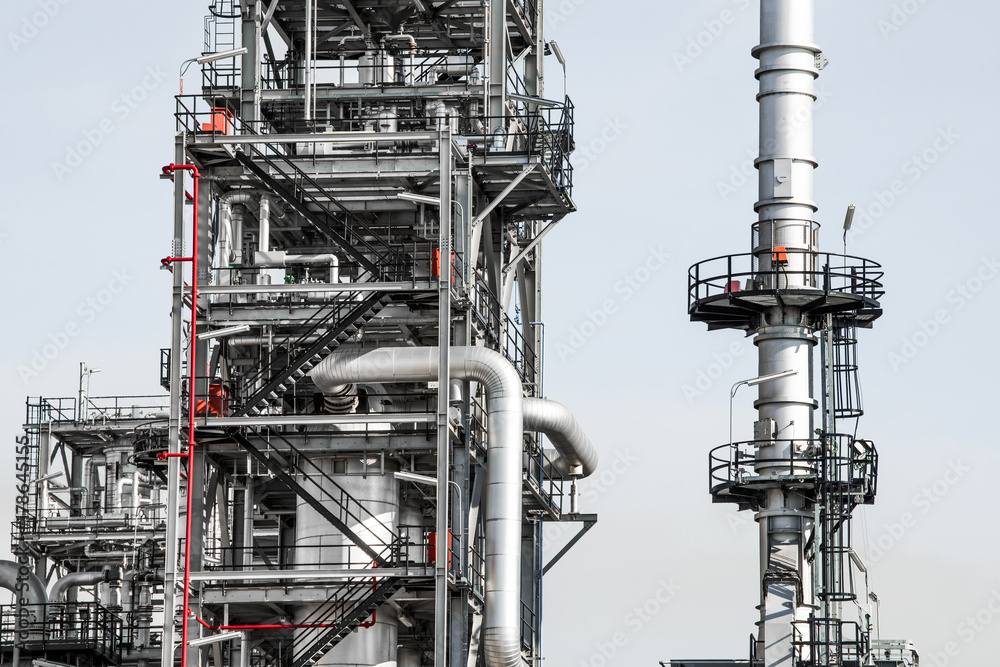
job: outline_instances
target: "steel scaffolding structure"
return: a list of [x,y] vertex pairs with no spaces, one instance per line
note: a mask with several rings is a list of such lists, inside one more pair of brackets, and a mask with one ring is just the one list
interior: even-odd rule
[[510,667],[541,664],[542,576],[565,552],[543,562],[542,525],[547,521],[579,522],[584,533],[597,519],[577,508],[576,481],[594,472],[598,456],[570,412],[542,395],[541,239],[575,207],[572,197],[573,104],[544,97],[544,39],[541,0],[320,2],[316,0],[213,0],[206,23],[201,92],[177,96],[175,155],[160,175],[174,187],[173,246],[161,267],[172,275],[171,346],[161,351],[162,402],[41,399],[29,405],[24,452],[24,492],[13,534],[18,561],[0,572],[4,585],[17,591],[17,605],[0,611],[0,631],[16,660],[40,659],[78,665],[387,666]]

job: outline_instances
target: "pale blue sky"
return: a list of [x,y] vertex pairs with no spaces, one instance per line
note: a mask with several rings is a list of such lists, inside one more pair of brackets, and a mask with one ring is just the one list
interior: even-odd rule
[[[578,106],[576,197],[580,210],[546,239],[547,394],[573,407],[603,455],[605,480],[590,483],[583,510],[600,512],[601,522],[546,578],[545,654],[551,665],[598,666],[619,632],[609,665],[647,665],[671,657],[744,657],[757,603],[757,534],[749,515],[711,504],[707,489],[707,452],[727,439],[728,387],[756,374],[755,349],[736,332],[708,332],[685,317],[686,270],[693,262],[717,255],[748,251],[756,173],[745,184],[738,173],[756,149],[756,0],[630,2],[550,1],[547,29],[569,60],[569,91]],[[994,204],[997,130],[1000,5],[982,0],[818,0],[817,38],[830,62],[818,82],[824,103],[817,113],[817,197],[823,250],[837,251],[844,208],[852,202],[872,217],[848,250],[886,265],[885,317],[862,335],[860,355],[867,412],[859,433],[875,441],[882,455],[879,503],[857,514],[855,544],[870,555],[873,588],[882,600],[882,635],[915,639],[927,663],[951,641],[959,652],[950,665],[992,665],[1000,638],[1000,622],[968,625],[1000,589],[999,546],[992,472],[1000,468],[994,413],[1000,395],[992,334],[1000,322],[1000,236]],[[26,395],[72,395],[80,360],[103,369],[94,379],[94,394],[157,392],[158,349],[168,343],[168,279],[157,263],[169,250],[170,190],[156,175],[171,156],[177,66],[201,51],[204,0],[163,3],[9,0],[0,14],[5,140],[0,238],[7,303],[0,364],[0,460],[11,460]],[[37,374],[23,379],[17,368],[73,324],[64,349]],[[743,389],[737,400],[737,436],[750,437],[754,391]],[[91,304],[116,277],[127,286],[106,304]],[[3,547],[13,498],[0,492]],[[67,152],[82,141],[96,145],[78,164]],[[561,88],[559,65],[548,59],[550,91]],[[914,519],[901,534],[892,527],[908,514]],[[45,24],[32,35],[24,21]],[[37,19],[46,4],[53,17]]]

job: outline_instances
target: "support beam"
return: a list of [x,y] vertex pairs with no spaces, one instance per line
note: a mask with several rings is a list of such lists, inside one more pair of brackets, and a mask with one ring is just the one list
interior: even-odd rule
[[596,514],[569,515],[563,515],[562,521],[583,522],[583,525],[579,531],[543,568],[543,574],[547,574],[554,565],[559,562],[596,523],[598,518]]
[[534,170],[536,163],[531,163],[515,176],[509,184],[479,212],[473,220],[471,225],[474,227],[478,226],[530,173]]
[[518,263],[541,241],[548,232],[552,230],[560,221],[556,220],[551,222],[536,235],[534,239],[513,258],[510,261],[503,269],[503,273],[507,273],[517,267]]

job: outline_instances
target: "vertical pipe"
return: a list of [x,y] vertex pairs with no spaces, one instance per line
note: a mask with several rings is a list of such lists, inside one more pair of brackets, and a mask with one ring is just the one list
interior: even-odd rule
[[505,128],[504,118],[505,112],[507,55],[506,50],[507,45],[506,32],[507,27],[506,12],[506,0],[487,0],[489,19],[484,27],[488,30],[487,55],[489,81],[487,88],[487,106],[489,118],[487,122],[487,130],[491,132],[499,128]]
[[270,198],[264,194],[260,199],[259,220],[258,248],[260,252],[268,252],[270,247]]
[[314,4],[315,0],[306,0],[305,15],[305,61],[304,65],[305,69],[305,105],[304,118],[308,121],[312,119],[311,106],[312,108],[312,78],[313,74],[312,70],[313,52],[313,22]]
[[171,174],[178,170],[188,170],[192,173],[193,209],[192,222],[193,244],[190,259],[192,267],[191,290],[191,327],[189,347],[190,352],[189,373],[189,397],[187,471],[187,510],[186,515],[183,596],[182,635],[182,667],[187,667],[189,649],[188,645],[190,608],[190,581],[192,518],[194,465],[193,448],[196,444],[195,437],[197,357],[198,259],[199,255],[198,242],[198,221],[200,204],[199,193],[200,172],[196,166],[187,164],[179,165],[173,163],[163,168],[164,173]]
[[[181,364],[183,327],[182,321],[184,281],[182,271],[173,271],[171,363],[169,368],[170,378],[170,415],[168,437],[169,452],[175,455],[167,458],[167,522],[165,540],[164,604],[161,667],[174,667],[175,639],[174,622],[176,613],[177,553],[177,519],[179,515],[180,473],[179,455],[181,439]],[[182,179],[174,179],[174,208],[173,255],[183,254],[185,190]],[[175,161],[182,162],[185,154],[185,135],[179,135],[175,147]]]
[[439,335],[437,418],[437,475],[436,500],[437,508],[436,523],[437,547],[435,567],[435,640],[434,653],[435,667],[447,667],[448,612],[448,566],[451,544],[449,529],[449,510],[450,490],[448,482],[450,469],[449,455],[451,446],[448,419],[450,378],[451,312],[452,248],[451,235],[452,219],[452,164],[451,131],[449,123],[441,123],[440,130],[439,151],[440,163],[439,254],[441,266],[438,277]]

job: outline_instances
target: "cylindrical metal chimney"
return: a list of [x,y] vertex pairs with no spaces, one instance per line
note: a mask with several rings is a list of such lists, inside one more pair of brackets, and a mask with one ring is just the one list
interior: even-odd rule
[[[759,172],[759,191],[755,209],[759,215],[754,235],[754,249],[762,269],[769,270],[777,262],[783,264],[783,284],[768,287],[809,286],[810,277],[800,272],[812,268],[810,251],[816,251],[817,237],[813,216],[817,209],[813,194],[813,173],[817,165],[813,149],[813,109],[815,100],[814,83],[817,76],[816,58],[820,51],[814,43],[814,0],[761,0],[761,42],[752,52],[761,63],[755,74],[759,82],[759,157],[756,162]],[[786,248],[786,256],[775,255],[774,248]]]
[[[814,0],[761,0],[760,43],[752,52],[761,63],[755,74],[759,82],[759,198],[755,206],[758,216],[753,235],[755,263],[772,284],[759,286],[765,289],[798,289],[815,287],[816,205],[813,195],[813,177],[816,164],[813,149],[813,113],[819,49],[814,43]],[[804,320],[801,309],[780,300],[766,313],[756,331],[760,377],[795,370],[794,374],[759,385],[757,434],[767,434],[759,438],[756,471],[760,476],[811,472],[806,462],[797,470],[792,463],[796,453],[806,448],[813,437],[813,413],[817,404],[812,394],[814,331]],[[812,610],[811,577],[805,551],[806,537],[812,530],[814,508],[805,495],[791,492],[785,484],[768,490],[757,517],[760,527],[761,595],[758,647],[763,649],[764,667],[776,667],[793,663],[793,637],[810,631],[807,621]]]

